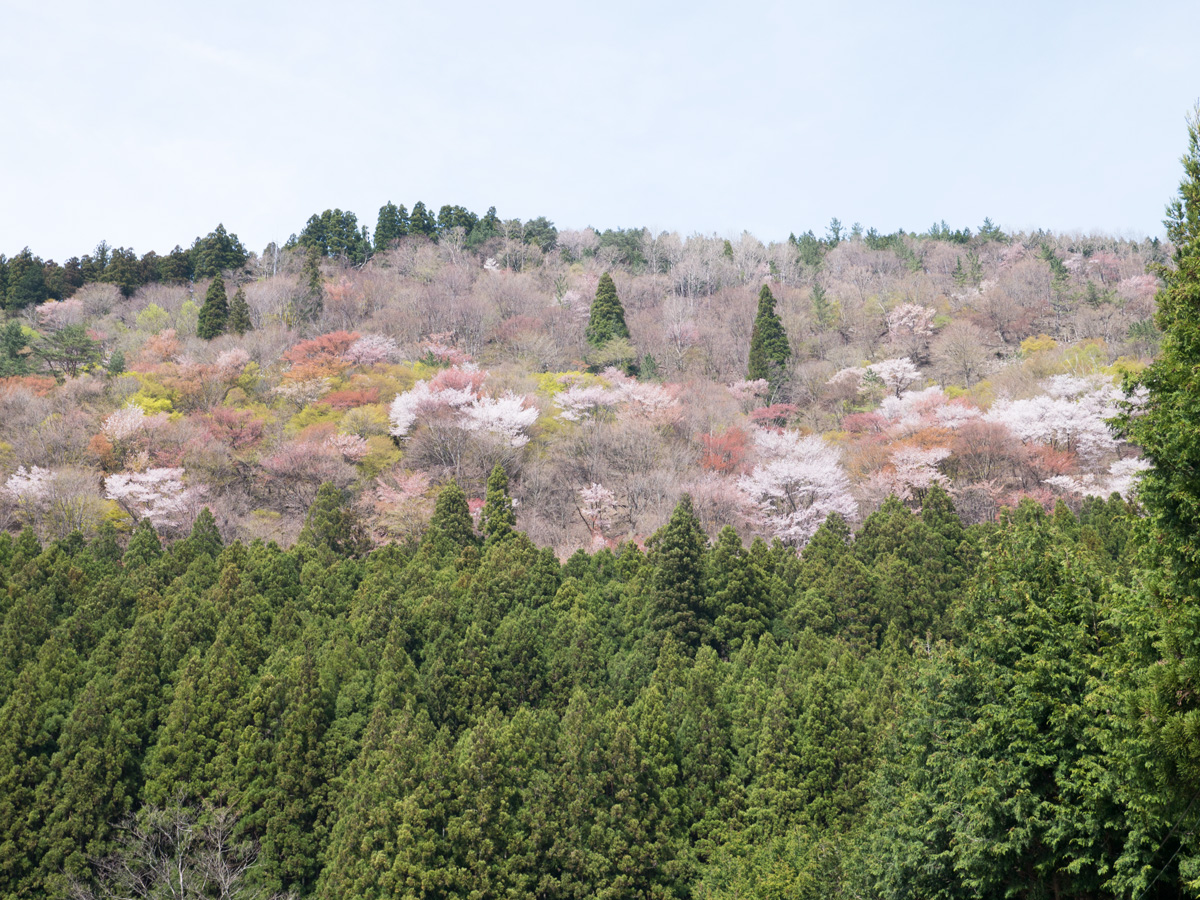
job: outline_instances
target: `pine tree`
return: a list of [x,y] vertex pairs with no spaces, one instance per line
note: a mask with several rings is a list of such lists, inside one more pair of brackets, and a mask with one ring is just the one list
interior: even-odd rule
[[600,348],[615,338],[629,339],[630,334],[625,321],[624,310],[610,274],[606,272],[600,277],[585,333],[588,343],[595,348]]
[[244,290],[241,286],[239,286],[230,304],[229,313],[226,324],[227,331],[241,336],[254,328]]
[[225,287],[222,277],[218,274],[213,279],[207,291],[205,300],[199,314],[197,330],[197,336],[206,340],[212,340],[225,332],[229,311]]
[[485,499],[481,519],[481,530],[487,543],[494,543],[513,533],[516,522],[512,499],[509,494],[509,483],[507,474],[501,464],[497,463],[488,478]]
[[751,380],[763,379],[769,381],[773,394],[778,390],[786,375],[786,370],[791,354],[786,333],[775,310],[775,299],[769,287],[764,284],[759,295],[758,308],[751,335],[747,378]]

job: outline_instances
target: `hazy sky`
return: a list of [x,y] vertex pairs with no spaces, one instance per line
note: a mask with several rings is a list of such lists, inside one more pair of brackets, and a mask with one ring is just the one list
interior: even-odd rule
[[746,229],[767,241],[812,228],[820,234],[832,216],[885,230],[927,228],[934,220],[975,228],[986,215],[1002,226],[1160,235],[1164,206],[1178,186],[1186,116],[1200,98],[1200,2],[1157,2],[1146,12],[1124,2],[1001,3],[615,2],[410,3],[80,2],[0,0],[5,32],[0,60],[0,252],[11,255],[25,246],[56,260],[89,252],[100,239],[144,253],[187,243],[222,222],[255,251],[300,229],[310,214],[332,207],[352,210],[371,228],[382,203],[461,204],[481,214],[494,204],[502,218],[547,216],[560,227],[634,227],[736,235]]

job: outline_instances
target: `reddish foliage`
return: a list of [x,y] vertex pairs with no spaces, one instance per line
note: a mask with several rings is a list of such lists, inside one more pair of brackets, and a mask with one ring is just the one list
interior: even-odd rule
[[796,405],[788,403],[777,403],[753,410],[750,415],[751,420],[757,425],[784,427],[787,422],[799,410]]
[[224,407],[217,407],[208,415],[206,424],[209,434],[216,440],[222,441],[234,450],[241,450],[257,444],[263,436],[263,421],[254,417],[253,413],[247,410],[237,410]]
[[737,427],[731,427],[719,435],[709,434],[702,434],[699,439],[704,447],[700,462],[705,469],[724,474],[743,472],[747,448],[749,444],[749,437],[745,431]]
[[319,422],[307,426],[301,429],[297,435],[297,440],[303,443],[321,443],[338,432],[335,424],[330,422]]
[[329,333],[310,339],[301,341],[284,353],[283,358],[294,366],[329,357],[341,357],[360,336],[357,332],[338,331]]
[[880,414],[871,412],[852,414],[845,417],[842,423],[843,429],[851,433],[859,434],[866,433],[880,433],[886,430],[889,426],[888,420]]
[[1075,452],[1064,450],[1057,450],[1047,445],[1029,445],[1027,449],[1029,463],[1042,480],[1055,476],[1066,475],[1074,475],[1078,470],[1078,464]]
[[7,392],[18,389],[25,389],[38,396],[46,396],[58,384],[53,377],[32,375],[30,376],[14,376],[0,379],[0,391]]
[[161,332],[150,337],[143,345],[135,363],[135,369],[147,371],[168,360],[175,358],[179,353],[181,348],[174,329],[166,329]]
[[88,450],[98,461],[104,471],[112,471],[115,466],[114,445],[104,434],[100,433],[92,437],[88,445]]
[[321,399],[319,403],[328,405],[339,410],[345,410],[361,406],[378,403],[380,399],[380,387],[369,387],[356,389],[346,389],[332,392]]
[[307,340],[299,342],[283,354],[282,358],[291,364],[292,368],[289,377],[293,380],[304,380],[321,377],[336,376],[348,368],[350,362],[344,357],[346,353],[359,337],[357,332],[338,331],[329,333]]
[[430,386],[434,393],[445,390],[469,390],[474,393],[481,392],[488,373],[480,370],[467,371],[457,367],[452,367],[439,371],[430,382]]

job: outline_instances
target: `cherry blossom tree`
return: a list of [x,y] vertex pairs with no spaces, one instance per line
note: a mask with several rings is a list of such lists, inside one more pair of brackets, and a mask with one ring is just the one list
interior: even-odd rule
[[890,310],[887,316],[887,326],[890,339],[898,339],[912,336],[927,337],[933,334],[933,323],[936,313],[935,309],[912,303],[904,303]]
[[350,463],[358,463],[368,454],[368,442],[361,436],[353,434],[333,434],[325,442],[328,447],[341,454],[344,460]]
[[738,485],[751,499],[765,532],[798,549],[803,547],[830,514],[836,512],[848,519],[856,518],[857,506],[851,494],[849,480],[840,463],[839,453],[819,438],[802,436],[795,432],[758,431],[754,435],[760,461],[749,474],[739,479]]
[[985,417],[987,421],[1003,425],[1023,442],[1037,442],[1076,453],[1082,462],[1093,466],[1118,449],[1118,441],[1106,422],[1118,414],[1119,391],[1106,379],[1086,379],[1063,375],[1050,379],[1042,384],[1045,394],[1017,400],[1000,399],[996,401]]
[[187,487],[184,482],[184,469],[176,467],[157,467],[138,472],[121,472],[104,478],[105,495],[116,502],[136,521],[147,518],[157,530],[166,531],[185,528],[199,511],[199,505],[207,490],[202,486]]
[[432,379],[419,382],[411,389],[397,396],[390,407],[391,435],[406,439],[406,452],[411,464],[441,470],[441,474],[453,476],[461,483],[482,488],[486,475],[496,463],[512,460],[529,441],[528,431],[539,418],[539,410],[527,399],[507,391],[497,398],[486,391],[487,373],[466,367],[453,367],[442,371]]
[[899,397],[902,392],[921,379],[922,375],[920,371],[909,357],[901,357],[873,363],[866,367],[867,372],[881,380],[885,386],[894,396]]
[[126,441],[140,433],[146,426],[148,417],[140,406],[131,401],[126,406],[109,415],[104,421],[101,430],[105,437],[114,444]]
[[1151,468],[1151,464],[1143,458],[1132,457],[1116,460],[1110,465],[1106,474],[1085,473],[1078,477],[1063,475],[1056,476],[1046,479],[1046,484],[1064,493],[1107,498],[1114,492],[1128,500],[1136,496],[1137,476]]
[[365,493],[363,501],[375,543],[404,542],[415,540],[426,529],[434,509],[434,499],[431,480],[422,472],[391,471],[377,478],[372,489]]
[[587,487],[579,489],[578,511],[594,540],[598,537],[603,538],[608,530],[612,528],[617,511],[617,505],[614,493],[598,483],[594,483]]
[[925,448],[917,447],[902,447],[893,451],[889,465],[872,476],[864,486],[864,493],[876,500],[881,500],[893,494],[903,501],[919,505],[933,484],[948,485],[948,478],[937,469],[938,464],[950,456],[952,451],[944,447]]
[[395,362],[400,356],[400,351],[395,341],[388,337],[382,335],[370,334],[362,337],[355,341],[344,353],[344,358],[354,366],[370,366],[378,364]]

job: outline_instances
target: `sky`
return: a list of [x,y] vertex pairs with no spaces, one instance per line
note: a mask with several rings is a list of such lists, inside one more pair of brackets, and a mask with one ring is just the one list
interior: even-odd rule
[[73,2],[0,0],[5,36],[0,62],[0,254],[31,250],[58,261],[90,252],[98,242],[163,253],[223,224],[255,252],[300,230],[310,215],[332,207],[352,211],[371,228],[383,203],[459,204],[481,214],[494,205],[502,218],[546,216],[561,229],[635,227],[780,240],[809,229],[821,234],[832,217],[885,231],[926,229],[936,221],[976,229],[986,216],[1007,229],[1097,232],[1137,238],[1162,234],[1164,207],[1178,189],[1188,116],[1200,99],[1200,2],[1164,0],[1140,12],[1129,2],[729,2],[481,3],[341,2]]

